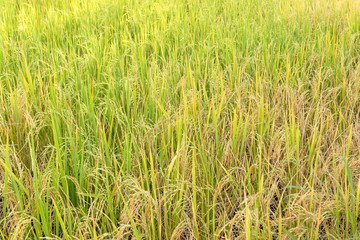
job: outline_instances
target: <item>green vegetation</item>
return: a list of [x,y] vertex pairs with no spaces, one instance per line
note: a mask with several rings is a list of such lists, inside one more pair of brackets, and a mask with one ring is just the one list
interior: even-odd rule
[[360,159],[360,1],[354,0],[0,0],[0,239],[235,239],[359,239]]

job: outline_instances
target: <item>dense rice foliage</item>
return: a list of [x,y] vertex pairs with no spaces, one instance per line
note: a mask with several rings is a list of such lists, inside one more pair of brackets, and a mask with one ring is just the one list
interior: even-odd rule
[[0,239],[310,239],[359,239],[360,159],[360,1],[354,0],[0,0]]

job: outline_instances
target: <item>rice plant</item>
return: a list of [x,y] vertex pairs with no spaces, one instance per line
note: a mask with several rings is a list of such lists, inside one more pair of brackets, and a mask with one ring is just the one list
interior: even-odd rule
[[356,0],[0,0],[0,239],[136,239],[213,239],[360,239],[360,2]]

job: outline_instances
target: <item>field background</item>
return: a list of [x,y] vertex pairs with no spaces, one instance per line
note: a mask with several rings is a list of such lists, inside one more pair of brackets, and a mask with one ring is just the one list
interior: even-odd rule
[[0,239],[294,239],[359,239],[360,158],[360,2],[356,0],[82,0],[0,0]]

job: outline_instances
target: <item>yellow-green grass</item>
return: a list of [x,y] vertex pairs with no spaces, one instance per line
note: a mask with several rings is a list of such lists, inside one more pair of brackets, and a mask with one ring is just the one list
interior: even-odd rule
[[0,239],[264,239],[359,239],[360,151],[360,2],[356,0],[0,0]]

